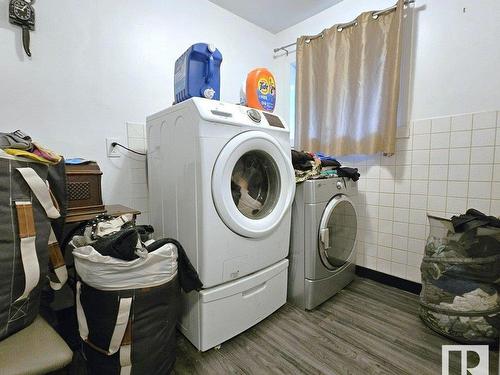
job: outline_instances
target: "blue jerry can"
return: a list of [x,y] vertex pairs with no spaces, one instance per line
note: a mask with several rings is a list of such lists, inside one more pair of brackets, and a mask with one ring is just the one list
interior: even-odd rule
[[212,44],[198,43],[193,45],[178,58],[175,64],[174,87],[175,103],[181,102],[193,97],[201,97],[216,100],[220,100],[220,66],[222,62],[222,56],[219,50],[215,48]]

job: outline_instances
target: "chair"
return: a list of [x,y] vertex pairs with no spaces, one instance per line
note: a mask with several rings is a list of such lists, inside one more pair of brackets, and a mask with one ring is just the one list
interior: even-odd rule
[[32,324],[0,342],[0,374],[5,375],[31,375],[46,374],[50,372],[62,369],[72,361],[73,353],[64,341],[44,319],[38,316]]

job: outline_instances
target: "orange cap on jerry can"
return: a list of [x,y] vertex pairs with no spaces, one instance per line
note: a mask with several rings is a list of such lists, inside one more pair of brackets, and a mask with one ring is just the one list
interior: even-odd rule
[[256,68],[248,74],[246,82],[246,92],[247,106],[253,108],[259,109],[270,112],[274,111],[276,100],[276,86],[275,79],[272,73],[267,68]]

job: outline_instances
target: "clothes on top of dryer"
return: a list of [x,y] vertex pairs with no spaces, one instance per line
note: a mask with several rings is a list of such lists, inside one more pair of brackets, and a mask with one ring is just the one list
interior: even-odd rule
[[292,163],[295,169],[296,183],[299,183],[309,179],[323,179],[337,176],[340,177],[347,177],[355,181],[359,180],[360,176],[357,168],[342,167],[340,162],[336,160],[333,156],[327,155],[320,152],[314,153],[293,150],[291,151],[292,159]]
[[336,168],[341,167],[341,163],[339,162],[333,157],[329,155],[321,153],[322,152],[317,152],[316,151],[315,156],[321,160],[321,163],[322,167],[334,167]]
[[337,175],[340,177],[348,177],[352,179],[354,181],[358,181],[360,177],[360,175],[357,168],[343,167],[339,167],[341,168],[337,168]]
[[317,153],[313,153],[302,151],[291,150],[292,158],[292,162],[294,169],[299,170],[306,171],[312,169],[316,163],[316,160],[319,159],[322,168],[330,167],[334,169],[339,167],[342,165],[336,159],[331,156],[319,152]]
[[291,150],[291,154],[292,162],[294,169],[299,170],[308,170],[312,169],[312,166],[310,162],[314,161],[314,156],[310,153],[302,151]]
[[325,160],[319,159],[321,160],[321,164],[323,168],[325,168],[329,167],[333,169],[335,169],[341,167],[341,164],[336,160],[335,159],[331,160]]
[[308,170],[300,169],[295,169],[295,175],[296,183],[299,183],[309,179],[321,177],[321,162],[319,159],[315,158],[310,163],[311,167],[312,168]]

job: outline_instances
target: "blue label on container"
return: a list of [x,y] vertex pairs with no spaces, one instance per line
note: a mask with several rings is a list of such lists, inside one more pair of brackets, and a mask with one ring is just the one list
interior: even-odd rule
[[264,110],[269,111],[273,111],[275,106],[276,96],[276,88],[274,78],[270,76],[266,78],[260,78],[258,82],[257,94],[259,102]]

